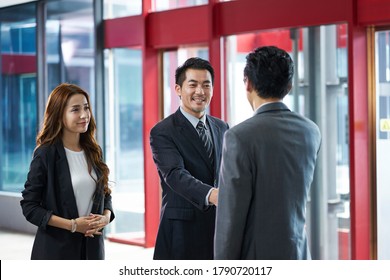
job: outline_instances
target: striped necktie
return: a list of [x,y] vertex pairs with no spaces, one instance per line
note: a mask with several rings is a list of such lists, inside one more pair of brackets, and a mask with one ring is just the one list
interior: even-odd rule
[[198,132],[199,136],[203,143],[208,156],[210,160],[212,166],[214,166],[213,148],[213,144],[210,138],[211,134],[210,136],[206,133],[206,129],[205,124],[201,121],[199,121],[196,128]]

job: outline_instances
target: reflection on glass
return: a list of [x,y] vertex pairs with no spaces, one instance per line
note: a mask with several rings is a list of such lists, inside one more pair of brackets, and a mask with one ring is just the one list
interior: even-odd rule
[[207,4],[208,4],[208,0],[153,0],[152,5],[153,3],[153,10],[156,11],[160,11],[173,9],[185,7],[202,5]]
[[163,88],[164,118],[175,112],[178,108],[180,104],[180,100],[175,91],[175,72],[177,67],[185,62],[188,58],[193,57],[199,57],[208,60],[208,49],[205,47],[195,47],[191,48],[181,48],[176,51],[168,51],[164,52],[163,59]]
[[142,124],[143,106],[142,83],[142,51],[137,49],[114,49],[105,51],[106,85],[106,95],[105,99],[106,123],[105,135],[106,139],[106,161],[110,169],[110,179],[113,189],[113,199],[115,206],[116,218],[111,225],[110,234],[116,237],[120,236],[124,238],[140,237],[144,236],[144,169]]
[[104,19],[109,19],[122,17],[136,15],[140,15],[142,12],[142,0],[104,0]]
[[[350,259],[350,224],[349,201],[349,170],[348,135],[348,93],[347,74],[346,25],[332,25],[310,28],[273,30],[230,36],[225,39],[227,58],[226,64],[227,72],[226,84],[227,92],[227,116],[229,124],[233,126],[251,117],[253,112],[246,98],[246,93],[243,81],[243,71],[247,53],[258,47],[268,45],[275,45],[289,52],[295,63],[295,76],[293,82],[293,89],[284,101],[290,109],[308,117],[317,123],[321,130],[323,142],[317,167],[317,173],[312,185],[312,191],[307,209],[307,226],[311,244],[312,258],[317,259]],[[318,52],[310,53],[309,49],[314,47]]]
[[390,212],[390,175],[389,171],[390,139],[390,31],[376,32],[376,48],[375,52],[376,60],[376,106],[377,110],[376,115],[376,165],[377,171],[376,175],[377,209],[377,259],[390,260],[390,226],[388,219]]
[[0,191],[20,192],[23,188],[35,144],[35,139],[37,131],[37,123],[36,50],[36,33],[35,4],[29,4],[22,7],[14,7],[0,10],[0,40],[1,44],[0,49],[0,65],[1,69],[0,84]]
[[58,84],[64,82],[75,83],[90,94],[92,105],[94,104],[94,52],[95,44],[94,46],[93,8],[92,1],[70,2],[62,2],[60,6],[58,2],[47,2],[47,9],[46,34],[46,44],[48,76],[48,92],[55,88]]

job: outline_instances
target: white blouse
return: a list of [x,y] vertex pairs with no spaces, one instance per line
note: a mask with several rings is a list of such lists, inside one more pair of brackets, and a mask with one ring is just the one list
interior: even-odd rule
[[93,200],[93,196],[96,188],[96,183],[94,179],[96,180],[97,176],[92,168],[92,178],[88,171],[88,167],[84,151],[77,152],[65,148],[66,155],[70,171],[72,184],[77,206],[79,216],[88,216],[91,212]]

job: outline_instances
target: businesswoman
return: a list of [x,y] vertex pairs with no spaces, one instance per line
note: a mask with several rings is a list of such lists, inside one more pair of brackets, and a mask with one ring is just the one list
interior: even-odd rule
[[90,108],[90,102],[88,94],[78,86],[64,83],[57,86],[50,94],[47,104],[44,119],[43,126],[36,139],[36,146],[22,195],[21,205],[23,213],[27,220],[38,227],[32,250],[31,259],[57,260],[64,259],[72,260],[104,259],[104,239],[102,233],[103,228],[114,219],[111,198],[108,182],[109,169],[102,159],[102,152],[95,139],[96,124]]

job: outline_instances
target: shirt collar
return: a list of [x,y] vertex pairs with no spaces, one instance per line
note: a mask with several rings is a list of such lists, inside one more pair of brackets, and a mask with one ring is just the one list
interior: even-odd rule
[[193,126],[196,130],[196,127],[199,121],[201,121],[205,124],[206,130],[207,128],[206,117],[206,113],[199,119],[190,114],[183,110],[183,109],[180,105],[180,110],[181,112],[184,116]]

